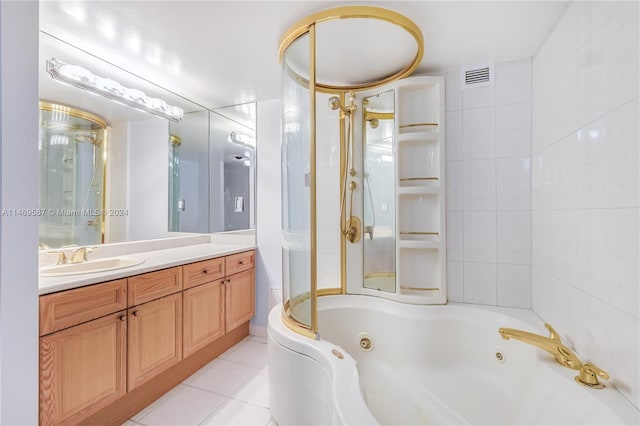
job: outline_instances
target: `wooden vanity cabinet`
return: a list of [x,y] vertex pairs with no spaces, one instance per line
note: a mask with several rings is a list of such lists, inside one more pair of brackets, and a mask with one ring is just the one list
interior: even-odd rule
[[126,352],[127,320],[126,311],[122,311],[40,337],[40,421],[41,425],[62,424],[74,424],[112,403],[126,393]]
[[223,280],[217,280],[188,289],[183,292],[183,352],[184,358],[188,356],[217,339],[225,334],[225,297]]
[[249,251],[139,275],[123,279],[40,296],[40,423],[44,425],[87,423],[98,424],[123,422],[248,334],[248,322],[255,313],[254,290],[254,251]]
[[254,269],[251,269],[235,274],[227,278],[225,287],[226,309],[226,332],[230,331],[242,324],[250,320],[255,314],[255,290],[254,279],[255,281]]

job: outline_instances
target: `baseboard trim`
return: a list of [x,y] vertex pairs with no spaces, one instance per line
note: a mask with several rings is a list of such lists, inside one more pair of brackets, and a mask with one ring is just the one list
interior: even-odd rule
[[251,325],[249,327],[249,334],[254,336],[263,337],[267,338],[267,327]]

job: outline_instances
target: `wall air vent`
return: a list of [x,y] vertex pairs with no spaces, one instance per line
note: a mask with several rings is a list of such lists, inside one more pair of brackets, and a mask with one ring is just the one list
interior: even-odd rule
[[468,89],[493,85],[494,83],[494,66],[491,64],[485,64],[485,65],[469,67],[463,67],[461,70],[461,89]]

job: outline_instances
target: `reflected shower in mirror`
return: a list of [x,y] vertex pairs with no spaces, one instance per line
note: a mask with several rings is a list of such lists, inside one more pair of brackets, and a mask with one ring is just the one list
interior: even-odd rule
[[211,164],[216,164],[217,173],[212,178],[212,189],[210,203],[213,212],[211,226],[212,232],[233,231],[255,229],[255,217],[256,159],[256,102],[243,104],[217,109],[211,112],[210,128],[211,146]]
[[104,241],[104,215],[100,213],[104,210],[105,180],[105,164],[107,125],[104,119],[88,112],[49,102],[40,102],[40,124],[39,141],[40,163],[40,208],[47,213],[40,216],[39,231],[39,242],[42,247],[58,247],[75,244],[84,245],[94,245]]
[[363,244],[364,256],[364,287],[389,292],[395,292],[396,280],[395,264],[396,254],[395,219],[395,192],[394,183],[395,179],[394,150],[394,91],[388,91],[363,99],[363,151],[364,165],[363,224],[364,240]]
[[217,109],[213,111],[205,110],[186,113],[181,122],[170,124],[169,151],[169,195],[168,199],[169,231],[202,233],[246,230],[255,228],[254,210],[255,186],[255,150],[256,146],[255,129],[255,102]]

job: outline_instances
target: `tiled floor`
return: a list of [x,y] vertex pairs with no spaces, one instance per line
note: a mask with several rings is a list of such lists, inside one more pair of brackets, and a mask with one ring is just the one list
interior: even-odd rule
[[267,347],[265,337],[249,336],[195,373],[190,377],[132,418],[124,426],[143,425],[147,426],[162,425],[182,426],[195,425],[276,425],[270,414],[269,405],[267,373]]

